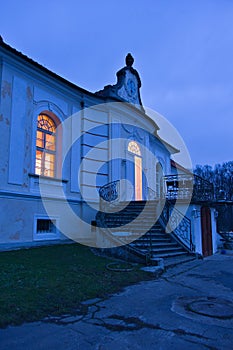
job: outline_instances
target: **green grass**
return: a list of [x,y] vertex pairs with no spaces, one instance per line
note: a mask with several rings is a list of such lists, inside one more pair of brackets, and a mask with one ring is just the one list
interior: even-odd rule
[[118,291],[123,287],[144,280],[150,279],[147,273],[139,270],[139,267],[135,267],[133,271],[127,272],[116,272],[107,270],[106,265],[114,261],[113,260],[96,256],[87,247],[76,244],[70,245],[62,245],[29,249],[0,253],[0,327],[15,324],[20,324],[26,321],[34,321],[39,320],[48,315],[59,315],[64,313],[68,313],[78,306],[80,302],[92,298],[100,297],[103,298],[114,292]]

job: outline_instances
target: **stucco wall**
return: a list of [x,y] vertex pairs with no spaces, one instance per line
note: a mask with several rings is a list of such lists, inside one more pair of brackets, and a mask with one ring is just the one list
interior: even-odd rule
[[[193,241],[195,245],[195,252],[201,254],[202,256],[202,238],[201,217],[201,205],[195,204],[190,204],[187,209],[187,205],[183,204],[179,204],[178,209],[191,220],[191,224],[192,230]],[[221,243],[219,234],[217,232],[217,227],[215,213],[215,209],[210,207],[211,213],[212,237],[213,254],[216,253]]]
[[[101,105],[104,100],[98,97],[75,88],[39,69],[16,55],[0,51],[2,62],[1,67],[0,142],[0,194],[1,198],[0,209],[0,243],[29,242],[39,238],[35,236],[35,217],[46,217],[47,214],[40,199],[40,187],[39,180],[35,173],[36,138],[37,118],[41,111],[54,116],[57,123],[68,122],[67,126],[57,133],[57,138],[61,145],[57,153],[63,162],[61,171],[57,165],[56,179],[47,178],[42,181],[47,187],[46,197],[50,199],[55,196],[57,200],[53,214],[59,221],[62,216],[62,199],[64,195],[70,201],[72,210],[89,224],[94,219],[98,204],[98,188],[112,180],[127,177],[133,184],[134,174],[125,168],[125,164],[121,159],[115,164],[110,164],[111,160],[119,156],[124,159],[127,154],[127,143],[131,140],[135,140],[141,145],[144,194],[146,197],[148,185],[155,190],[156,163],[160,161],[165,175],[170,172],[170,156],[168,150],[156,137],[156,127],[153,121],[141,111],[131,106],[117,104],[113,106]],[[101,142],[122,137],[120,144],[123,154],[118,152],[118,148],[110,142],[98,147]],[[91,227],[84,224],[85,237],[92,238]],[[97,202],[97,206],[93,209],[86,203],[82,203],[83,197],[85,201]],[[97,150],[93,157],[89,156],[92,146],[97,146]],[[67,151],[63,158],[66,147],[70,140],[75,143]],[[102,163],[97,177],[95,171],[97,163]],[[81,160],[80,183],[78,183],[78,176]],[[77,136],[77,129],[79,135],[86,133],[75,142]],[[111,127],[109,124],[117,122],[118,126]],[[55,238],[63,238],[58,233]],[[72,229],[76,230],[76,223]],[[87,107],[92,107],[88,112]]]

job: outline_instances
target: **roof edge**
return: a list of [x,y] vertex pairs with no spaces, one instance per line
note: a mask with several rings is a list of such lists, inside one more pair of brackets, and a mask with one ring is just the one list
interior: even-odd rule
[[35,61],[27,56],[21,52],[12,47],[8,44],[4,42],[1,36],[0,37],[0,48],[2,48],[6,50],[17,57],[27,62],[33,66],[49,75],[54,78],[58,80],[72,88],[72,89],[77,90],[82,93],[84,93],[95,98],[99,98],[103,100],[105,99],[101,96],[98,96],[94,93],[87,90],[73,83],[54,72]]

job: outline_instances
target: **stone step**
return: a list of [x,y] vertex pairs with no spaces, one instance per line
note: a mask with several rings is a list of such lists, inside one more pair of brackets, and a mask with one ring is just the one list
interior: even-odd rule
[[156,223],[157,219],[156,221],[157,217],[154,215],[150,215],[150,216],[146,214],[144,216],[144,214],[140,216],[140,212],[139,214],[133,214],[135,215],[127,214],[120,214],[113,217],[110,216],[106,216],[105,219],[109,221],[113,221],[121,219],[122,220],[129,220],[134,221],[137,217],[139,220],[148,221]]
[[151,231],[153,232],[149,231],[145,234],[152,237],[150,238],[170,238],[170,235],[166,233],[162,230],[160,231]]
[[165,259],[164,260],[164,264],[165,268],[170,268],[175,266],[181,264],[191,261],[195,260],[196,258],[196,256],[195,255],[187,254],[185,255],[177,256],[173,257],[169,257]]
[[[136,212],[144,210],[144,209],[148,211],[154,212],[158,209],[156,207],[150,206],[135,206],[129,205],[131,206],[128,206],[124,208],[125,207],[120,207],[118,206],[114,207],[114,212],[134,211]],[[110,208],[109,211],[111,210]]]
[[107,227],[111,229],[113,229],[113,231],[117,231],[115,229],[121,228],[122,230],[130,232],[139,232],[137,233],[144,232],[148,232],[152,234],[153,235],[166,235],[166,234],[163,229],[158,230],[156,229],[151,231],[150,227],[147,227],[144,225],[141,227],[137,224],[128,223],[126,228],[126,224],[121,225],[117,225],[113,226],[108,224]]
[[[172,243],[172,241],[170,237],[168,238],[155,238],[152,240],[152,244],[164,244],[164,245]],[[128,241],[132,242],[132,245],[135,241],[140,243],[141,241],[142,243],[147,242],[148,244],[149,240],[147,239],[142,239],[140,236],[136,235],[128,235]],[[127,236],[123,236],[125,237],[123,238],[127,240]],[[121,235],[116,235],[118,234],[114,235],[117,237],[118,236],[120,237]],[[122,232],[124,232],[123,230]]]
[[[170,248],[178,248],[177,244],[175,243],[166,243],[168,242],[161,243],[154,243],[151,245],[147,242],[138,242],[134,244],[135,246],[143,248],[146,247],[152,247],[152,250],[157,251],[157,250],[161,251],[162,249],[166,250],[170,250]],[[132,244],[133,246],[133,243]]]
[[[174,242],[174,241],[171,237],[164,234],[158,235],[154,235],[151,239],[146,237],[145,239],[144,236],[142,236],[140,232],[132,231],[129,233],[128,231],[124,230],[117,229],[115,230],[111,230],[112,234],[115,236],[122,235],[123,232],[125,237],[126,236],[127,238],[127,235],[132,242],[132,240],[147,241],[145,242],[151,241],[155,243],[165,242],[164,243]],[[118,234],[119,233],[121,234]]]
[[188,254],[181,249],[183,248],[179,249],[180,248],[174,249],[168,249],[170,248],[165,249],[161,249],[159,248],[154,250],[149,247],[141,248],[136,245],[135,248],[140,249],[141,252],[146,253],[149,251],[154,258],[157,257],[161,258],[169,256],[175,256],[177,255]]
[[[145,234],[141,236],[141,239],[148,239],[146,240],[151,239],[171,239],[171,236],[170,235],[166,233],[159,232],[157,233],[153,233],[148,235],[148,233]],[[138,230],[139,235],[140,234],[140,230]],[[135,232],[137,232],[136,228],[134,231]]]
[[[139,223],[134,221],[145,208],[146,201],[135,201],[137,202],[123,203],[119,203],[115,208],[119,212],[105,214],[105,223],[115,236],[121,238],[124,236],[124,240],[129,243],[130,246],[135,248],[143,253],[147,253],[150,251],[155,261],[159,258],[163,258],[165,267],[188,261],[194,257],[184,250],[184,248],[175,241],[170,234],[166,233],[158,221],[156,221],[156,207],[159,203],[156,201],[151,201],[149,205],[143,213],[142,218]],[[147,229],[147,233],[140,236],[141,231],[145,232]]]
[[155,215],[157,213],[157,209],[156,208],[144,207],[135,207],[119,208],[115,207],[117,208],[112,208],[112,212],[109,208],[109,210],[107,214],[111,215],[122,214],[138,214],[143,211],[149,215]]
[[[138,216],[138,215],[118,215],[113,217],[107,216],[105,217],[105,221],[108,222],[114,222],[119,221],[123,222],[125,221],[129,221],[129,222],[134,220],[139,217]],[[156,218],[153,216],[145,216],[147,217],[139,218],[140,222],[145,223],[149,222],[154,224],[155,226],[156,222]]]
[[[151,241],[152,243],[161,242],[172,242],[172,241],[171,237],[165,234],[160,234],[162,235],[158,234],[159,235],[154,234],[154,235],[150,237],[146,237],[145,235],[140,237],[139,239],[138,237],[138,240],[143,242],[144,241]],[[173,243],[175,243],[174,241]]]
[[157,251],[159,252],[153,253],[153,256],[154,258],[158,257],[166,259],[171,257],[182,256],[187,256],[188,254],[188,253],[184,251],[180,251],[169,253],[163,252]]

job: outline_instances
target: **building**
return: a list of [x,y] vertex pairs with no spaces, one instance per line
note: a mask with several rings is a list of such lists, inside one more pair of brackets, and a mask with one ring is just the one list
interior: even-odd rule
[[[193,174],[171,161],[171,155],[179,151],[158,136],[158,126],[145,112],[140,95],[141,80],[138,73],[133,67],[133,57],[128,53],[125,67],[117,72],[117,83],[95,93],[87,91],[71,83],[30,59],[1,40],[0,45],[0,82],[1,86],[0,107],[1,142],[0,153],[0,191],[1,201],[0,224],[0,244],[2,249],[66,241],[68,238],[92,246],[98,246],[100,230],[96,229],[96,216],[99,210],[100,200],[99,195],[107,204],[124,203],[130,200],[135,202],[156,201],[158,219],[163,210],[161,206],[161,198],[169,198],[184,212],[192,197],[192,190],[186,188],[188,181],[193,187],[193,179],[188,180],[184,178]],[[188,214],[195,237],[192,238],[192,252],[203,253],[201,240],[204,225],[200,218],[200,212],[207,209],[202,209],[204,201],[198,198],[188,208]],[[211,233],[212,249],[208,254],[216,251],[218,239],[215,228],[214,209],[208,209],[212,225]],[[182,174],[184,182],[179,178]]]

